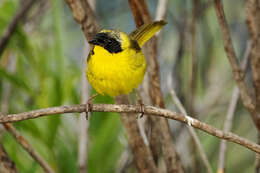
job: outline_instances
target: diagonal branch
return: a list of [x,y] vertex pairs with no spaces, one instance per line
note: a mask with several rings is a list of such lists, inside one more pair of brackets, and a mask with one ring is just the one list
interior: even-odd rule
[[[208,173],[213,173],[213,171],[211,167],[210,163],[204,150],[198,136],[197,135],[193,127],[189,126],[188,125],[188,129],[192,138],[193,138],[195,144],[198,148],[201,158],[206,168]],[[189,118],[187,112],[182,104],[175,91],[173,88],[172,83],[171,77],[169,74],[168,79],[168,87],[173,100],[176,106],[182,114],[188,118]]]
[[[194,118],[190,121],[182,114],[167,110],[151,106],[144,106],[144,113],[147,115],[159,117],[163,117],[168,119],[172,119],[180,122],[188,124],[190,122],[193,127],[201,130],[209,134],[217,137],[231,142],[236,143],[249,149],[255,152],[260,154],[260,145],[257,144],[235,134],[230,132],[224,132],[212,126],[198,120]],[[30,119],[37,118],[44,116],[57,114],[70,113],[77,113],[86,112],[86,104],[81,104],[79,105],[69,106],[65,106],[53,107],[42,109],[26,112],[16,114],[2,115],[0,117],[0,123],[15,122]],[[93,112],[107,112],[130,113],[140,113],[140,106],[132,105],[125,105],[103,104],[93,104]],[[131,116],[132,114],[128,115]]]
[[88,40],[92,38],[97,32],[99,27],[97,22],[93,11],[91,8],[90,4],[85,0],[66,0],[71,10],[75,20],[79,23],[84,34],[86,39]]
[[0,56],[1,56],[11,37],[13,33],[14,33],[19,22],[26,14],[35,2],[37,2],[37,0],[26,0],[25,2],[20,8],[7,27],[4,31],[1,38],[0,39]]
[[223,7],[222,1],[220,0],[214,0],[214,2],[218,19],[220,27],[222,33],[222,37],[224,44],[225,51],[226,53],[232,69],[233,76],[237,84],[242,100],[243,104],[248,110],[250,112],[255,124],[256,124],[256,126],[260,131],[260,123],[258,126],[258,119],[257,114],[255,110],[256,105],[255,105],[254,101],[251,97],[248,89],[244,80],[244,73],[239,66],[239,64],[232,42],[230,34],[224,12]]
[[49,165],[42,158],[33,148],[16,130],[10,123],[5,123],[3,124],[5,128],[5,129],[13,135],[13,136],[17,141],[31,156],[43,169],[46,173],[55,173]]
[[[237,86],[235,86],[234,90],[233,88],[233,93],[231,98],[226,116],[226,120],[225,121],[223,130],[224,132],[228,132],[230,131],[232,126],[232,122],[235,111],[239,98],[239,90]],[[225,140],[221,140],[220,145],[218,163],[218,173],[224,173],[225,171],[225,161],[227,144]],[[251,42],[248,42],[247,45],[243,60],[241,63],[241,67],[244,73],[248,64],[250,52],[251,52]]]
[[8,154],[5,150],[1,142],[0,144],[0,172],[9,173],[18,173],[15,163],[9,158]]

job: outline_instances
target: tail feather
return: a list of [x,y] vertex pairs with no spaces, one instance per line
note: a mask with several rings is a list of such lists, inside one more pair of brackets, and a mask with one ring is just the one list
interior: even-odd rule
[[144,24],[139,28],[130,33],[130,37],[138,42],[139,46],[142,47],[144,43],[148,41],[151,37],[165,25],[168,23],[160,19],[160,21],[156,21],[152,23],[146,24]]

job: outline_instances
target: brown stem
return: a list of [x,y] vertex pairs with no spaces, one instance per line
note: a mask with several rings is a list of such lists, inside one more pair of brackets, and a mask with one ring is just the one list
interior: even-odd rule
[[[197,135],[194,128],[190,126],[188,126],[188,129],[191,136],[193,140],[195,145],[198,149],[199,153],[204,164],[207,169],[207,172],[209,173],[213,173],[210,163],[207,157],[206,153],[203,148],[198,136]],[[169,76],[168,79],[168,87],[171,95],[174,102],[174,103],[179,110],[184,116],[188,116],[187,112],[184,107],[177,95],[172,85],[171,76]]]
[[[233,117],[235,112],[236,106],[239,99],[239,90],[237,86],[236,86],[233,91],[232,97],[229,104],[228,110],[226,115],[226,119],[224,125],[223,131],[225,132],[229,132],[231,130]],[[219,152],[218,172],[224,173],[225,171],[225,163],[226,151],[227,145],[225,140],[221,140]],[[250,52],[251,52],[251,42],[248,42],[247,46],[241,66],[241,67],[244,72],[248,64]]]
[[[129,145],[131,149],[134,156],[134,160],[137,166],[138,171],[141,173],[156,173],[157,168],[156,167],[149,147],[145,144],[140,132],[137,121],[138,115],[132,113],[132,114],[121,113],[121,119],[125,127],[128,137]],[[124,95],[116,97],[116,103],[125,104],[129,104],[127,96]]]
[[[255,104],[253,100],[250,95],[246,85],[244,81],[244,74],[239,66],[238,60],[234,49],[229,31],[227,22],[224,14],[223,5],[221,0],[214,0],[214,2],[218,19],[220,27],[222,33],[222,37],[226,54],[231,66],[233,75],[239,89],[242,100],[244,105],[249,111],[250,112],[254,112],[255,110]],[[251,113],[252,116],[254,120],[258,120],[257,119],[257,115]],[[256,121],[254,122],[257,123]]]
[[75,20],[79,23],[84,34],[86,39],[89,40],[97,33],[99,27],[97,22],[93,11],[91,8],[90,4],[85,0],[66,0],[71,10]]
[[2,144],[1,142],[0,144],[0,172],[5,173],[18,173],[17,169],[16,168],[15,164],[9,157]]
[[12,125],[13,124],[7,123],[5,123],[3,124],[6,130],[11,133],[18,143],[28,152],[31,156],[43,169],[46,173],[56,173],[53,170],[43,158],[41,158],[41,157],[33,148],[16,130]]

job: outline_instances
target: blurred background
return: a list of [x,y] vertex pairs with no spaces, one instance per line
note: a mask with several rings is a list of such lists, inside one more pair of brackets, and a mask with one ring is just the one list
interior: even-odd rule
[[[78,104],[81,102],[81,80],[82,72],[85,67],[86,47],[85,38],[79,26],[75,21],[69,8],[64,0],[38,0],[19,24],[9,43],[0,57],[0,112],[7,113],[16,113],[54,106]],[[232,75],[230,65],[225,54],[214,6],[210,0],[201,0],[198,12],[194,15],[191,0],[169,0],[166,18],[168,25],[164,27],[159,38],[158,49],[158,60],[160,64],[161,83],[167,109],[178,111],[174,106],[168,84],[170,79],[178,95],[188,112],[200,120],[222,129],[228,107],[235,85]],[[77,163],[78,153],[78,115],[65,114],[45,117],[14,123],[15,128],[23,135],[55,171],[62,173],[73,173],[79,172]],[[135,172],[124,129],[121,123],[119,115],[115,113],[98,113],[94,112],[89,121],[87,162],[89,173],[108,173],[119,172],[127,165],[126,172]],[[97,19],[102,28],[118,29],[128,33],[135,29],[135,23],[128,2],[123,0],[96,0],[96,9]],[[245,20],[245,2],[241,0],[228,0],[223,3],[237,56],[242,59],[247,46],[248,30]],[[206,172],[197,153],[192,152],[192,148],[189,143],[191,139],[185,126],[181,123],[170,120],[173,139],[182,161],[189,172]],[[43,173],[42,169],[6,131],[1,129],[1,141],[9,156],[15,163],[18,170],[23,173]],[[227,172],[253,172],[255,155],[252,151],[232,143],[228,143],[226,166]],[[232,131],[237,134],[253,141],[257,141],[256,129],[247,111],[239,100],[234,116]],[[220,139],[196,130],[214,171],[216,173],[218,162],[219,145]],[[0,0],[0,36],[19,8],[20,0]],[[158,0],[147,0],[149,10],[154,18],[157,7]],[[110,97],[98,96],[93,103],[115,103]],[[195,28],[193,21],[194,16],[196,19]],[[127,158],[127,163],[121,160]],[[196,68],[192,73],[192,66]],[[196,58],[192,62],[192,56]],[[251,81],[250,76],[246,80]]]

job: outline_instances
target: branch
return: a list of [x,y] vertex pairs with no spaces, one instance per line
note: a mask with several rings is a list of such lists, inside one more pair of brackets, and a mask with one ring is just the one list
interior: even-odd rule
[[[236,143],[249,149],[255,152],[260,154],[260,146],[248,140],[233,133],[229,132],[224,132],[212,126],[193,118],[191,122],[182,114],[177,113],[172,111],[151,106],[144,106],[144,113],[151,116],[162,117],[175,120],[184,123],[188,124],[189,121],[192,126],[211,135],[215,136],[219,138],[224,139],[231,142]],[[81,103],[80,105],[68,106],[64,106],[54,107],[42,109],[26,112],[16,114],[2,115],[0,117],[0,123],[11,123],[24,120],[42,117],[43,116],[58,114],[69,113],[79,113],[86,112],[86,105]],[[140,106],[132,105],[125,105],[103,104],[93,104],[93,112],[107,112],[130,113],[140,113]]]
[[71,10],[75,20],[79,23],[84,34],[86,39],[88,40],[92,38],[97,32],[99,27],[95,17],[94,13],[89,4],[88,1],[84,0],[66,0]]
[[24,4],[20,7],[18,11],[11,21],[7,27],[4,31],[1,38],[0,39],[0,56],[1,56],[10,39],[12,35],[15,31],[19,21],[23,18],[35,2],[37,2],[37,0],[26,0]]
[[[231,130],[233,117],[234,115],[238,100],[239,100],[239,90],[237,86],[235,86],[235,87],[233,90],[232,98],[231,98],[226,116],[226,120],[225,121],[223,130],[224,132],[228,132]],[[220,173],[224,173],[225,171],[225,161],[226,151],[227,145],[225,140],[221,140],[220,145],[218,163],[218,172]],[[248,64],[250,52],[251,52],[251,42],[248,42],[247,45],[243,60],[241,64],[241,67],[244,73]]]
[[[195,145],[197,145],[199,152],[199,153],[204,164],[207,169],[207,172],[209,173],[213,173],[212,169],[210,165],[210,163],[204,150],[199,139],[199,138],[196,133],[193,127],[189,126],[188,125],[188,129],[190,134],[194,141]],[[188,119],[190,118],[187,113],[187,112],[181,102],[177,96],[177,95],[174,89],[173,90],[172,81],[170,75],[168,77],[168,87],[173,100],[176,106],[183,115]]]
[[248,0],[246,6],[247,4],[246,11],[247,18],[246,21],[247,21],[250,33],[250,38],[254,45],[253,49],[251,51],[251,63],[252,71],[254,82],[255,91],[256,97],[256,106],[259,107],[260,105],[260,59],[260,51],[259,53],[260,45],[260,37],[259,33],[260,29],[260,9],[259,11],[260,5],[258,0]]
[[[87,155],[88,137],[88,133],[89,121],[86,120],[87,116],[89,118],[86,112],[82,112],[78,120],[78,161],[79,173],[83,173],[87,172]],[[81,103],[87,103],[87,101],[89,97],[90,88],[85,75],[85,68],[82,68],[81,81]],[[83,56],[84,54],[83,61],[86,62],[86,58],[89,51],[89,46],[87,42],[85,42],[84,47],[85,47],[84,50]],[[81,67],[85,67],[85,62],[84,65]]]
[[[243,104],[248,110],[251,114],[253,119],[257,126],[257,115],[253,112],[255,112],[255,104],[249,93],[249,90],[248,90],[244,81],[244,76],[245,76],[241,69],[240,69],[238,61],[232,42],[224,12],[223,7],[222,1],[220,0],[214,0],[214,2],[218,19],[220,27],[222,33],[222,37],[224,44],[225,51],[226,53],[232,69],[233,76],[236,82],[239,89]],[[260,128],[256,127],[260,130]]]
[[10,159],[2,144],[0,142],[0,172],[9,173],[18,173],[15,163]]
[[[123,112],[121,114],[121,121],[122,121],[124,125],[129,139],[128,141],[132,151],[138,172],[143,173],[147,172],[151,173],[155,173],[158,172],[153,159],[152,154],[148,145],[146,145],[142,137],[138,124],[137,119],[137,115],[132,113],[133,114],[127,114]],[[120,95],[115,98],[115,102],[117,103],[124,104],[130,104],[126,95]],[[140,106],[139,109],[140,111]]]
[[3,124],[6,130],[10,132],[17,141],[31,156],[43,169],[46,173],[55,173],[49,165],[41,157],[33,148],[26,140],[22,137],[10,123],[5,123]]

